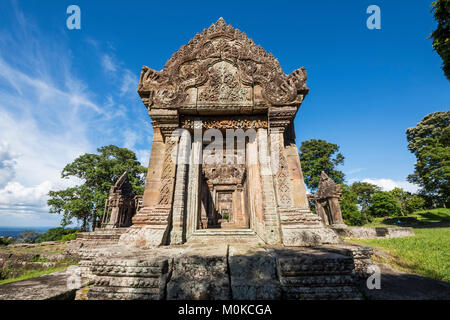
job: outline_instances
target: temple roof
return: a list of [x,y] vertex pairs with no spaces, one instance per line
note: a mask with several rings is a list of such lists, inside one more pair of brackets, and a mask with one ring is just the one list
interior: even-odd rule
[[141,73],[138,91],[144,103],[149,110],[161,108],[166,109],[182,109],[189,113],[201,113],[203,109],[213,108],[220,105],[237,108],[238,113],[254,112],[254,109],[267,109],[271,106],[299,106],[308,91],[306,84],[307,75],[304,68],[297,69],[289,75],[285,75],[278,61],[260,46],[255,44],[246,34],[226,23],[221,17],[216,23],[199,33],[185,45],[173,54],[161,71],[155,71],[144,65]]

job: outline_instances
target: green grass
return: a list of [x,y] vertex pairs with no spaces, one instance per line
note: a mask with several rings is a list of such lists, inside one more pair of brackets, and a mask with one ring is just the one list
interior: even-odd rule
[[[400,224],[402,226],[409,226],[414,228],[415,237],[411,237],[387,239],[349,239],[349,241],[360,244],[372,246],[393,256],[385,262],[404,270],[440,280],[450,282],[450,209],[438,209],[419,211],[409,216],[413,216],[417,217],[417,221]],[[393,224],[387,224],[385,218],[378,218],[367,226],[393,226]]]
[[17,277],[0,280],[0,285],[29,279],[48,274],[60,271],[67,269],[68,266],[63,266],[59,267],[55,267],[47,268],[44,270],[34,270],[23,274]]
[[439,209],[434,209],[417,211],[411,214],[406,217],[414,217],[418,220],[410,222],[398,223],[396,218],[392,217],[387,218],[385,217],[379,217],[373,218],[373,221],[365,226],[375,227],[382,226],[398,226],[418,228],[439,227],[445,227],[450,226],[450,209],[446,208],[437,208]]
[[40,244],[32,247],[27,248],[25,247],[20,247],[14,248],[6,246],[0,246],[0,253],[15,253],[19,254],[23,253],[44,254],[59,254],[63,253],[67,246],[67,243],[62,242],[61,244],[51,245],[44,245]]

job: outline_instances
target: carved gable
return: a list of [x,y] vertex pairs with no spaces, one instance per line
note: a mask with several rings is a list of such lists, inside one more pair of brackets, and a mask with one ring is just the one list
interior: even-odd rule
[[192,114],[223,113],[247,114],[258,113],[268,109],[272,106],[294,106],[294,114],[308,91],[306,84],[307,75],[305,69],[301,68],[288,75],[284,74],[278,61],[261,47],[257,45],[243,33],[227,24],[221,17],[217,22],[197,35],[186,45],[181,47],[172,57],[161,71],[156,71],[144,66],[141,73],[138,91],[143,101],[149,110],[156,109],[177,109],[182,113]]

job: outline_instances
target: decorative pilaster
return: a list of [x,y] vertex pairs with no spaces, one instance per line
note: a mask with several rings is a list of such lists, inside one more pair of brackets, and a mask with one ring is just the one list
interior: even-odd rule
[[187,183],[188,165],[190,157],[191,140],[189,131],[184,130],[181,135],[178,145],[177,170],[173,204],[172,223],[172,229],[170,233],[170,244],[182,244],[185,240],[186,236],[185,223],[185,213],[186,201]]
[[264,215],[264,223],[265,231],[264,238],[268,244],[281,243],[280,227],[277,210],[276,203],[274,185],[273,177],[268,145],[267,129],[259,128],[257,132],[258,150],[260,170],[262,186],[263,199]]

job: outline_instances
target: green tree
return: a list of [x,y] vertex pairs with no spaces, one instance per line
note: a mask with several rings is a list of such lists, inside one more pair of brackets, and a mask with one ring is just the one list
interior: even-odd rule
[[374,193],[381,190],[381,188],[373,184],[365,182],[355,182],[351,185],[351,189],[356,195],[356,199],[361,208],[361,212],[367,224],[369,221],[368,215],[370,214],[370,209],[372,202],[372,197]]
[[342,192],[342,198],[340,204],[341,211],[344,222],[348,225],[362,225],[368,222],[366,218],[362,215],[357,206],[357,196],[355,192],[353,192],[352,188],[344,184],[340,184]]
[[38,232],[31,230],[24,230],[23,232],[19,234],[17,238],[18,240],[18,242],[29,243],[35,243],[37,242],[40,235]]
[[406,206],[407,202],[411,199],[412,195],[411,193],[407,192],[400,188],[397,188],[397,187],[390,191],[390,192],[395,198],[400,206],[401,210],[401,215],[407,215]]
[[410,214],[416,211],[424,209],[425,205],[425,199],[419,195],[412,195],[412,197],[406,202],[405,207],[407,214]]
[[386,216],[398,216],[401,212],[401,207],[397,200],[393,194],[389,192],[378,191],[373,194],[372,199],[372,205],[370,210],[373,216],[383,217]]
[[79,231],[79,229],[73,228],[66,228],[59,227],[55,228],[52,228],[48,230],[44,233],[40,235],[39,240],[39,242],[50,241],[55,241],[62,240],[65,235],[71,235]]
[[438,24],[436,30],[432,31],[431,37],[433,40],[433,48],[439,55],[443,61],[442,66],[444,73],[448,80],[450,80],[450,28],[449,24],[450,14],[450,0],[437,0],[432,2],[432,10],[435,19]]
[[305,183],[311,191],[317,189],[320,179],[321,172],[324,171],[333,180],[337,183],[343,183],[344,179],[344,173],[334,168],[339,165],[344,163],[344,156],[339,151],[339,146],[323,140],[310,139],[310,140],[302,142],[300,149],[300,157],[304,179]]
[[450,196],[450,110],[443,112],[437,112],[429,114],[422,119],[416,126],[406,130],[408,145],[408,149],[417,157],[414,173],[408,176],[408,181],[418,184],[422,189],[421,192],[430,196],[435,199],[436,204],[440,206],[448,207],[450,203],[449,194]]
[[142,195],[144,190],[146,169],[137,160],[135,153],[128,149],[111,145],[97,149],[99,154],[85,154],[77,158],[66,166],[62,171],[62,178],[77,178],[84,182],[77,186],[58,191],[50,191],[48,203],[51,212],[63,215],[62,222],[62,226],[68,225],[73,218],[77,219],[82,221],[82,229],[86,230],[89,223],[92,223],[96,217],[102,215],[109,190],[123,173],[127,171],[134,193],[138,195]]

